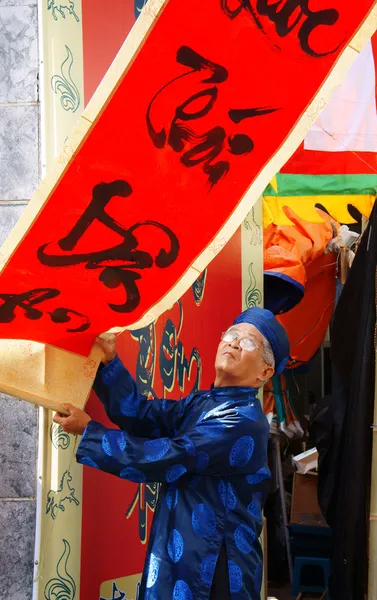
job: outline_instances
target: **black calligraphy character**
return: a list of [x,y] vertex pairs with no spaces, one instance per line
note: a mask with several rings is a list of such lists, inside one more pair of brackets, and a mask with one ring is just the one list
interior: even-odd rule
[[73,318],[77,317],[79,321],[76,327],[70,327],[65,331],[76,333],[85,331],[90,327],[91,323],[86,316],[74,310],[66,308],[57,308],[52,311],[42,311],[40,305],[44,302],[53,299],[60,295],[60,291],[53,288],[37,288],[29,291],[17,294],[0,294],[0,299],[4,302],[0,306],[0,323],[11,323],[16,317],[16,310],[21,309],[27,319],[34,320],[40,319],[44,314],[48,314],[54,323],[70,323]]
[[156,336],[154,323],[137,330],[130,332],[133,339],[137,340],[139,344],[139,351],[136,366],[136,380],[138,388],[141,394],[149,399],[156,397],[153,387],[155,366],[155,358]]
[[251,15],[257,27],[265,33],[260,17],[267,17],[275,26],[276,33],[280,38],[284,38],[297,27],[298,29],[298,37],[301,49],[311,57],[318,58],[332,54],[338,50],[341,44],[339,44],[334,48],[325,52],[318,52],[310,45],[310,35],[321,26],[333,26],[339,21],[339,12],[333,8],[323,9],[316,11],[312,11],[309,7],[309,0],[277,0],[273,2],[270,0],[256,0],[255,8],[250,0],[220,0],[220,4],[223,11],[229,18],[233,19],[237,17],[243,9],[247,10]]
[[168,319],[165,325],[160,347],[160,373],[164,388],[164,398],[166,391],[171,392],[177,380],[182,393],[185,390],[186,378],[191,382],[192,371],[195,364],[196,366],[196,376],[189,394],[199,389],[202,370],[202,361],[198,349],[194,347],[188,360],[182,342],[178,339],[183,325],[183,308],[180,300],[178,303],[180,311],[179,323],[177,329],[172,321]]
[[67,332],[74,332],[76,333],[86,331],[90,327],[91,323],[89,320],[89,318],[74,310],[66,308],[60,307],[49,313],[51,320],[55,323],[69,323],[77,316],[81,324],[74,328],[71,327],[67,328]]
[[[148,107],[146,117],[148,132],[155,146],[160,149],[164,147],[167,141],[167,131],[163,128],[159,131],[153,126],[151,118],[151,111],[154,104],[158,97],[170,86],[174,83],[195,73],[200,73],[204,71],[201,83],[212,83],[216,84],[224,82],[228,77],[228,71],[223,67],[206,59],[187,46],[181,46],[177,53],[176,60],[179,64],[189,67],[189,71],[173,79],[166,84],[155,94]],[[205,116],[211,109],[217,97],[217,86],[204,89],[200,94],[201,97],[208,97],[207,104],[191,116],[192,119]],[[174,126],[172,126],[173,133],[174,138]]]
[[[134,271],[150,268],[155,265],[159,268],[168,268],[176,259],[179,252],[179,242],[176,236],[169,228],[158,222],[148,220],[136,223],[127,229],[107,213],[105,209],[112,198],[116,195],[127,199],[132,193],[132,187],[124,180],[119,180],[108,183],[100,183],[93,188],[92,199],[90,203],[68,235],[58,241],[58,246],[65,254],[51,254],[46,251],[49,244],[42,245],[38,251],[38,257],[41,263],[50,267],[67,267],[85,263],[85,269],[101,269],[99,279],[106,287],[111,289],[123,286],[126,293],[126,301],[120,305],[109,303],[109,307],[114,311],[123,313],[132,312],[140,303],[140,294],[136,282],[141,279],[141,274]],[[80,253],[72,253],[80,239],[96,220],[115,233],[121,235],[122,241],[118,244],[108,248],[90,252]],[[148,252],[139,249],[139,242],[135,233],[140,229],[148,226],[156,228],[164,233],[168,241],[168,249],[161,248],[154,257]]]
[[[225,150],[234,155],[241,155],[250,153],[254,148],[254,142],[248,135],[239,133],[234,135],[227,135],[226,130],[220,126],[213,127],[203,134],[197,134],[189,124],[208,115],[214,106],[218,96],[218,86],[214,85],[201,90],[193,94],[177,106],[168,133],[164,127],[160,131],[153,125],[151,117],[151,110],[159,95],[171,85],[185,77],[204,71],[200,84],[221,84],[228,78],[228,71],[223,67],[206,59],[190,48],[183,46],[177,52],[177,62],[192,69],[186,73],[177,77],[161,88],[154,97],[149,105],[147,113],[147,123],[148,131],[153,142],[157,148],[163,148],[167,143],[174,152],[182,153],[180,160],[183,165],[189,168],[201,164],[204,172],[208,177],[208,181],[211,188],[229,172],[230,164],[228,160],[217,160],[221,153]],[[244,115],[233,123],[239,123],[243,118],[256,117],[273,112],[278,109],[266,109],[255,108],[244,111],[238,111]],[[187,144],[193,147],[185,151]],[[229,110],[229,115],[237,111]]]
[[61,293],[58,290],[50,288],[39,288],[18,294],[0,294],[0,299],[4,301],[0,308],[0,322],[5,323],[11,323],[16,317],[16,309],[19,308],[23,310],[26,318],[32,320],[38,320],[43,316],[44,312],[35,306],[56,297]]
[[160,488],[160,483],[155,482],[146,484],[142,483],[138,484],[137,490],[133,499],[126,511],[126,518],[129,519],[138,505],[139,538],[144,545],[146,542],[148,531],[148,509],[154,513],[156,507]]

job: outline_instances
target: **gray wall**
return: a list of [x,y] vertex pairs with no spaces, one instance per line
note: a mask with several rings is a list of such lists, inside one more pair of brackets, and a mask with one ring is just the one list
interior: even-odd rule
[[[37,84],[38,62],[38,45],[37,0],[0,0],[0,244],[2,243],[17,220],[38,184],[39,176],[39,109]],[[0,600],[32,600],[32,591],[35,515],[37,423],[37,410],[34,406],[0,394]]]

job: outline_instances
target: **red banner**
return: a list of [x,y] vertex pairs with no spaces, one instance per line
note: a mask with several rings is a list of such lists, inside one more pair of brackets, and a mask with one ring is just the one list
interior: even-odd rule
[[[149,35],[125,70],[123,77],[57,183],[40,212],[0,275],[0,337],[40,341],[83,354],[88,352],[97,334],[113,326],[130,326],[169,295],[170,304],[183,293],[179,282],[223,227],[245,193],[287,137],[329,73],[340,54],[376,2],[372,0],[318,0],[314,1],[224,0],[167,0]],[[143,15],[136,25],[142,27]]]

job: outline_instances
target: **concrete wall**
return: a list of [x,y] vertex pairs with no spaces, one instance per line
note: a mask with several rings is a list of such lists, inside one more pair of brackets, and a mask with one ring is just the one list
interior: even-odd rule
[[[17,220],[38,184],[39,176],[39,129],[38,74],[38,28],[36,0],[0,0],[0,244],[2,243]],[[37,410],[34,406],[0,394],[0,600],[32,600],[32,588],[35,518],[37,423]]]

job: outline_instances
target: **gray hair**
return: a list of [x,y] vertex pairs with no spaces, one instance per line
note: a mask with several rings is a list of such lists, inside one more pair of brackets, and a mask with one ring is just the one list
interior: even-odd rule
[[263,357],[268,366],[270,366],[275,369],[275,360],[273,352],[270,344],[268,340],[263,336]]
[[[270,344],[268,340],[263,336],[263,357],[267,365],[275,369],[275,360],[273,352]],[[262,385],[265,385],[269,380],[269,378],[262,383]]]

